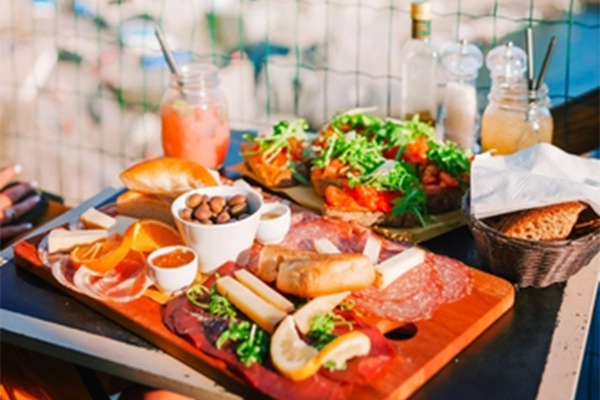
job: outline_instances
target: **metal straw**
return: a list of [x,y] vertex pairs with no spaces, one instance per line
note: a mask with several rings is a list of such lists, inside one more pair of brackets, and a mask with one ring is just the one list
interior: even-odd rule
[[537,91],[543,83],[546,75],[550,60],[552,56],[557,40],[556,36],[553,36],[550,41],[541,67],[539,76],[535,84],[535,90]]
[[[154,27],[155,29],[155,35],[160,45],[166,61],[172,74],[174,74],[178,77],[181,76],[179,71],[175,60],[171,52],[168,47],[166,40],[159,26],[156,23]],[[183,86],[183,81],[179,78],[178,82],[181,87]]]
[[533,47],[532,30],[529,26],[526,31],[526,46],[528,66],[528,89],[531,91],[534,87],[534,62]]

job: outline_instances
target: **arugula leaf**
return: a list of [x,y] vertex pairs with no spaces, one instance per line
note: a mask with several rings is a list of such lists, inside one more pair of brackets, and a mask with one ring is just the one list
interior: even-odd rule
[[249,366],[256,362],[261,363],[268,352],[268,338],[264,331],[259,328],[256,324],[245,321],[238,322],[232,319],[227,330],[223,331],[217,340],[216,346],[219,350],[228,340],[239,344],[236,349],[236,353],[243,364]]
[[353,325],[351,321],[347,321],[341,316],[330,311],[329,313],[314,316],[311,321],[311,326],[307,335],[315,341],[311,345],[319,350],[323,348],[338,336],[332,333],[336,325],[348,325],[351,330],[353,329]]
[[343,135],[332,135],[327,140],[327,146],[324,152],[317,156],[313,162],[314,167],[322,169],[330,164],[333,159],[337,159],[348,167],[348,176],[370,174],[385,162],[382,153],[382,149],[380,145],[371,141],[365,136],[357,136],[351,140],[346,140]]
[[[209,289],[200,284],[201,285],[194,285],[187,290],[186,295],[189,301],[202,308],[207,309],[212,316],[234,318],[236,317],[236,309],[226,296],[219,294],[216,288],[216,284],[213,284],[211,288]],[[203,300],[207,298],[209,298],[208,304]]]
[[290,122],[283,120],[273,126],[271,135],[262,137],[254,134],[248,133],[243,134],[243,139],[249,141],[255,142],[259,145],[257,150],[249,151],[242,154],[248,156],[261,154],[264,162],[269,163],[273,161],[282,151],[286,150],[288,155],[288,159],[290,159],[291,148],[290,139],[295,139],[304,142],[308,142],[308,137],[305,130],[309,127],[307,122],[303,119],[297,119]]
[[427,153],[427,158],[437,165],[440,169],[449,173],[460,181],[464,179],[465,174],[469,173],[471,164],[470,153],[467,151],[459,149],[455,143],[448,141],[442,144],[435,142],[429,144],[429,149]]

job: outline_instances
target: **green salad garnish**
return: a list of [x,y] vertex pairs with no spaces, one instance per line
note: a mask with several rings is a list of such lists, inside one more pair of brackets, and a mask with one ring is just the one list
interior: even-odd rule
[[435,142],[430,142],[427,154],[427,158],[442,170],[447,172],[456,178],[460,181],[463,181],[465,174],[469,173],[471,165],[470,156],[469,152],[458,148],[455,143],[448,141],[442,144]]
[[229,319],[228,328],[222,332],[217,340],[215,345],[219,350],[228,340],[237,344],[236,353],[243,364],[249,366],[256,362],[262,363],[268,351],[269,344],[267,334],[255,324],[248,321],[237,319],[237,313],[235,308],[228,298],[218,293],[215,282],[210,289],[202,285],[194,285],[187,290],[186,295],[189,301],[198,306],[206,310],[214,317],[225,318]]
[[381,147],[364,136],[356,136],[352,139],[348,139],[344,136],[333,135],[327,139],[327,144],[326,149],[314,159],[313,164],[316,168],[324,168],[331,163],[332,159],[338,159],[343,165],[348,167],[348,170],[360,175],[370,174],[385,162]]
[[242,136],[244,140],[255,142],[259,145],[258,149],[243,154],[245,155],[254,155],[261,154],[265,163],[270,163],[285,149],[291,151],[290,139],[296,139],[303,142],[308,142],[306,131],[309,127],[307,122],[303,119],[298,119],[291,121],[281,121],[273,126],[271,136],[257,136],[256,134],[246,133]]

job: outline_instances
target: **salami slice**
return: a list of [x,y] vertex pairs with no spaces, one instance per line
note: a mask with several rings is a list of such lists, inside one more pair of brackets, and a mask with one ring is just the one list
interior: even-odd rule
[[445,303],[455,302],[464,296],[469,294],[471,290],[471,277],[468,267],[461,262],[444,256],[429,254],[428,258],[436,270],[439,278],[442,289],[442,302]]

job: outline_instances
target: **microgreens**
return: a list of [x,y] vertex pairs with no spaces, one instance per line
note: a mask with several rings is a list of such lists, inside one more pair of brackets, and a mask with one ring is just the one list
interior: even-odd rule
[[311,321],[310,325],[310,329],[307,335],[315,340],[311,345],[319,350],[323,348],[338,336],[332,333],[335,327],[339,325],[347,325],[352,331],[353,327],[352,322],[345,319],[343,317],[332,312],[327,312],[329,313],[314,316]]
[[464,180],[464,175],[468,173],[470,170],[471,161],[469,152],[460,149],[452,142],[447,141],[443,144],[435,143],[430,143],[429,146],[430,147],[427,153],[427,158],[437,165],[441,170],[445,171],[460,180]]
[[361,175],[370,174],[386,161],[381,154],[382,150],[380,146],[372,142],[366,136],[357,136],[351,140],[347,140],[344,136],[332,135],[327,140],[327,148],[314,160],[313,165],[318,168],[325,168],[333,159],[337,159],[351,171],[355,174]]
[[[197,285],[190,287],[186,293],[188,300],[194,304],[208,311],[213,316],[218,317],[229,318],[229,323],[227,329],[223,331],[217,340],[215,345],[219,349],[229,340],[237,344],[236,353],[243,364],[249,366],[256,362],[262,363],[265,356],[268,352],[268,338],[264,331],[257,327],[257,325],[244,320],[238,321],[236,317],[237,313],[233,305],[229,300],[227,296],[222,295],[217,292],[216,283],[209,289],[202,285]],[[207,299],[208,303],[201,301]]]
[[291,151],[290,139],[295,139],[303,142],[307,142],[308,138],[306,134],[306,129],[308,129],[308,123],[303,119],[298,119],[291,121],[281,121],[272,127],[271,135],[267,136],[257,136],[246,132],[243,136],[244,140],[255,142],[259,145],[258,149],[244,153],[244,155],[252,155],[261,154],[264,162],[269,163],[273,161],[284,149],[288,149],[288,158]]

